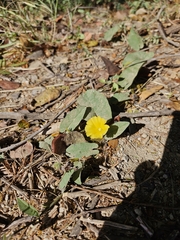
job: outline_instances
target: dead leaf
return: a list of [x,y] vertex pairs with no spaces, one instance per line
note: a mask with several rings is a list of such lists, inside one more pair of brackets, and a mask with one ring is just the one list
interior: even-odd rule
[[102,56],[101,57],[105,65],[110,76],[114,76],[114,75],[119,73],[120,71],[120,69],[113,63],[108,59]]
[[55,22],[56,20],[56,23],[61,21],[63,17],[64,16],[60,15],[56,18]]
[[115,20],[124,21],[127,17],[128,13],[127,15],[127,11],[118,11],[113,15],[115,16],[113,16]]
[[84,35],[84,40],[82,41],[86,42],[90,41],[92,37],[92,33],[90,32],[85,32]]
[[170,100],[172,101],[168,103],[168,107],[174,108],[175,110],[180,111],[180,101],[177,100],[175,101]]
[[118,139],[113,139],[108,141],[108,146],[115,150],[117,148],[118,144]]
[[20,43],[23,48],[31,48],[35,45],[29,40],[29,36],[25,34],[21,34],[19,38]]
[[55,138],[54,133],[55,135],[58,131],[59,134],[59,129],[60,123],[58,122],[54,123],[52,123],[50,127],[48,129],[46,133],[48,135],[54,134],[53,135]]
[[62,91],[62,90],[55,88],[49,88],[47,89],[46,89],[35,98],[32,102],[32,106],[39,107],[56,99],[59,97]]
[[18,123],[18,127],[25,129],[29,128],[30,127],[30,123],[24,119],[20,120]]
[[85,44],[89,47],[94,47],[98,45],[98,41],[94,40],[90,40],[92,41],[89,41]]
[[55,138],[54,138],[51,145],[52,151],[54,153],[60,155],[65,153],[66,151],[67,146],[66,145],[64,138],[65,135],[64,134],[60,134]]
[[173,79],[172,80],[178,83],[180,83],[180,78],[175,78]]
[[0,80],[0,87],[4,90],[11,90],[16,89],[20,87],[20,83],[8,81],[9,80]]
[[64,138],[64,139],[66,143],[66,145],[70,145],[72,144],[86,142],[85,138],[84,138],[83,134],[77,131],[73,131],[68,133],[67,133]]
[[18,158],[22,159],[20,158],[25,158],[30,155],[31,155],[31,154],[33,151],[33,145],[29,142],[26,143],[20,147],[13,151],[10,151],[10,157],[13,159]]
[[146,90],[142,92],[139,98],[140,98],[139,102],[140,102],[146,99],[150,96],[157,92],[164,87],[162,85],[158,85],[150,89]]

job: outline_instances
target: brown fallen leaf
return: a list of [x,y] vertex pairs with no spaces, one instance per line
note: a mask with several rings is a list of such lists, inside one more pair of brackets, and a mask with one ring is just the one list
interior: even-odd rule
[[64,138],[65,134],[59,134],[58,136],[53,139],[51,146],[52,152],[59,155],[64,154],[66,151],[67,146],[66,145]]
[[15,150],[14,151],[10,151],[10,157],[13,159],[18,158],[22,159],[20,158],[25,158],[30,155],[31,155],[31,154],[33,151],[33,145],[29,142],[26,143]]
[[126,11],[123,10],[115,12],[113,16],[114,20],[119,21],[123,21],[127,18],[128,14],[127,9]]
[[7,80],[1,80],[0,78],[0,87],[4,90],[11,90],[19,88],[21,84],[16,82],[12,82]]
[[47,88],[34,99],[31,104],[33,105],[31,106],[39,107],[56,99],[59,97],[62,91],[61,89],[53,88]]
[[118,139],[113,139],[108,141],[108,146],[115,150],[117,147],[119,142]]
[[146,90],[141,93],[139,98],[140,98],[139,102],[140,102],[146,99],[150,96],[157,92],[164,87],[162,85],[158,85],[150,89]]
[[19,37],[19,39],[20,43],[23,48],[32,48],[34,45],[32,41],[30,41],[30,36],[29,36],[25,34],[21,34]]
[[92,37],[93,34],[90,32],[85,32],[84,34],[84,38],[83,41],[86,42],[90,41]]
[[108,59],[102,56],[101,57],[105,65],[110,76],[114,76],[116,74],[120,73],[121,69],[120,71],[120,68],[119,68],[113,63]]
[[175,109],[176,111],[180,111],[180,101],[176,100],[173,100],[169,99],[172,100],[168,103],[168,107]]
[[67,133],[64,138],[65,141],[67,146],[72,144],[86,142],[85,138],[84,138],[83,134],[77,131],[73,131],[68,133]]

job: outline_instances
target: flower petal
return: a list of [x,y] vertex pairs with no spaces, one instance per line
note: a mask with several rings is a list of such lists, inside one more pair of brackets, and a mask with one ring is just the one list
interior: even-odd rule
[[105,124],[106,122],[106,120],[98,116],[97,117],[95,116],[88,120],[86,125],[85,128],[86,135],[92,139],[102,139],[103,137],[107,132],[109,128],[109,126]]

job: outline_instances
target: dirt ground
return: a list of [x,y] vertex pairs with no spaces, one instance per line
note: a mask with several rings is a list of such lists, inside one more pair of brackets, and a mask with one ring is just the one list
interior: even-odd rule
[[[0,160],[0,239],[53,239],[77,239],[120,240],[133,239],[176,240],[180,239],[180,116],[179,112],[180,108],[180,28],[176,32],[172,32],[163,39],[155,19],[161,7],[161,3],[154,11],[148,11],[130,16],[128,10],[118,12],[100,8],[90,11],[90,18],[75,14],[72,20],[74,35],[79,27],[91,39],[98,41],[98,45],[86,48],[79,44],[79,39],[68,39],[67,16],[63,15],[63,21],[59,23],[59,36],[67,39],[56,52],[52,49],[49,55],[45,55],[43,51],[39,50],[28,55],[28,68],[12,68],[12,75],[7,77],[1,76],[2,81],[9,81],[21,84],[15,89],[5,89],[0,83],[0,147],[3,153]],[[101,56],[106,57],[118,67],[127,53],[131,51],[126,40],[129,30],[133,26],[141,33],[148,25],[148,31],[145,36],[147,48],[155,53],[153,60],[143,66],[135,80],[134,84],[126,91],[130,93],[130,100],[123,106],[117,105],[113,111],[114,117],[120,113],[121,119],[127,119],[130,123],[129,128],[116,140],[115,145],[107,145],[98,159],[92,158],[86,159],[87,167],[82,174],[83,183],[78,186],[71,181],[63,195],[57,186],[64,172],[72,167],[66,156],[55,154],[51,151],[46,151],[39,147],[39,142],[58,131],[61,120],[69,110],[76,106],[75,100],[85,90],[95,88],[102,92],[108,97],[113,94],[109,85],[99,84],[99,79],[103,78],[108,79],[109,75]],[[32,104],[36,96],[44,90],[46,86],[61,87],[60,95],[56,100],[39,107]],[[170,28],[180,26],[180,16],[175,11],[174,4],[167,5],[165,17],[161,19],[166,32],[170,32]],[[102,40],[105,32],[117,21],[123,21],[126,28],[113,40],[109,42]],[[39,218],[28,216],[21,212],[17,204],[17,197],[23,199],[38,210],[41,214]],[[29,140],[34,148],[30,155],[20,157],[14,154],[14,144]],[[22,128],[17,124],[25,116],[30,125],[26,128]],[[162,86],[157,90],[141,99],[143,90],[151,90],[158,86]],[[48,127],[33,136],[42,126],[49,123]],[[152,36],[159,36],[159,41],[154,44]],[[132,116],[133,113],[143,113],[145,116]],[[70,104],[64,112],[55,117],[61,109],[65,109]],[[131,114],[124,117],[120,112]],[[171,114],[166,114],[167,109],[172,110]],[[30,147],[26,146],[23,151],[27,152]],[[55,168],[58,162],[61,168]]]

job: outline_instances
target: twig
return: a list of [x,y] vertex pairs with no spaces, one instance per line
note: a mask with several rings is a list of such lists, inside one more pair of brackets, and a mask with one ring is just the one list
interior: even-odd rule
[[174,210],[180,210],[180,207],[169,207],[161,205],[156,205],[152,203],[153,204],[149,203],[142,203],[129,201],[129,200],[118,197],[113,196],[109,194],[95,190],[88,188],[86,188],[78,186],[73,186],[74,189],[78,189],[83,191],[97,194],[101,196],[108,197],[106,198],[112,199],[119,202],[118,205],[122,203],[127,203],[127,204],[143,206],[148,207],[152,207],[161,209]]
[[139,229],[136,227],[131,226],[127,225],[114,222],[105,220],[106,221],[102,220],[90,219],[82,217],[79,219],[83,222],[87,222],[92,224],[99,225],[104,226],[102,225],[109,226],[125,230],[136,231]]
[[0,153],[8,151],[18,147],[24,144],[29,140],[31,139],[37,135],[52,124],[55,119],[57,118],[67,109],[73,104],[76,102],[76,99],[74,100],[63,109],[50,120],[50,121],[37,131],[30,135],[24,140],[15,144],[12,144],[11,146],[0,149]]
[[28,217],[23,217],[19,219],[13,221],[9,226],[5,228],[3,232],[7,231],[8,230],[13,228],[13,229],[17,226],[23,223],[26,223],[31,222],[35,220],[36,220],[36,218],[32,216],[26,216]]
[[169,58],[176,58],[180,57],[180,54],[166,54],[152,58],[146,62],[143,66],[147,66],[148,65],[152,62],[156,61],[160,59]]
[[19,120],[23,119],[30,120],[48,120],[52,118],[52,113],[45,113],[29,112],[28,111],[24,113],[22,112],[0,112],[0,119],[12,119]]
[[122,117],[133,118],[149,117],[153,117],[168,116],[173,116],[180,117],[180,111],[171,110],[167,109],[163,109],[165,110],[155,111],[144,112],[134,113],[128,113],[120,112],[118,116],[117,114],[117,118],[119,115],[122,119]]
[[161,14],[165,7],[166,6],[162,6],[158,13],[157,17],[158,27],[159,32],[162,38],[167,42],[172,45],[176,47],[179,47],[180,45],[180,44],[173,41],[168,38],[167,39],[166,33],[164,29],[164,27],[160,20],[159,19]]
[[10,183],[6,178],[2,177],[1,178],[2,183],[3,182],[9,186],[20,194],[21,194],[28,199],[28,194],[27,193],[16,186]]

